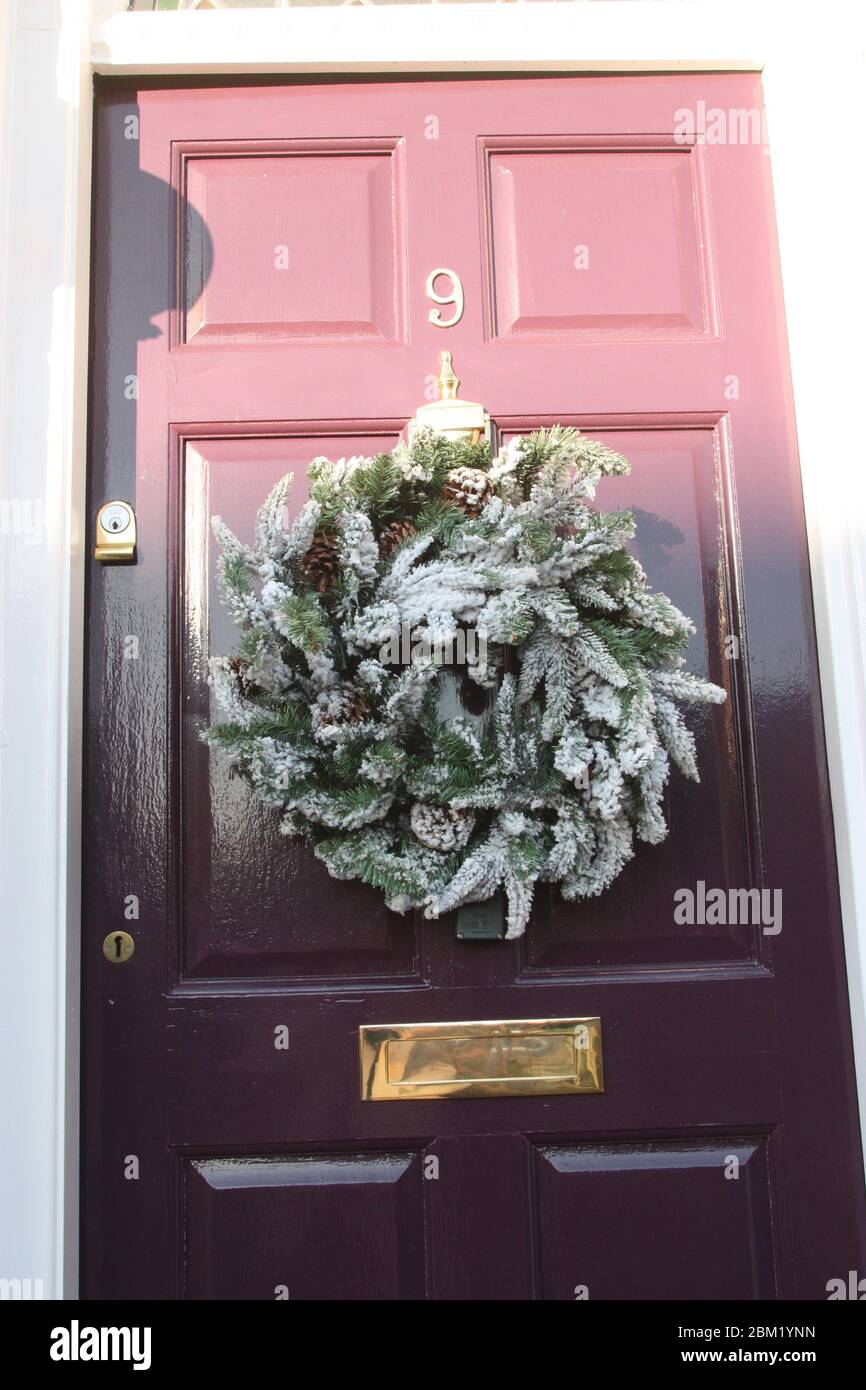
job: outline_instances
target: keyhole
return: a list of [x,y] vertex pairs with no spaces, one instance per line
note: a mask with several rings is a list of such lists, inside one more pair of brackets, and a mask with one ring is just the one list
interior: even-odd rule
[[120,529],[120,523],[119,519],[115,517],[116,518],[112,518],[109,524],[111,530],[115,532]]
[[130,959],[135,949],[134,941],[128,933],[122,932],[109,932],[104,939],[102,945],[103,954],[108,961],[115,964],[124,963]]

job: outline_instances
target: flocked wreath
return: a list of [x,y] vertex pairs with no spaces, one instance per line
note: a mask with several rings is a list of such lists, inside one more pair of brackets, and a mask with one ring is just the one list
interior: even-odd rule
[[211,660],[211,683],[229,721],[212,725],[202,736],[224,751],[261,800],[279,810],[284,834],[305,836],[335,879],[359,879],[383,891],[389,907],[401,913],[415,906],[431,918],[506,891],[508,938],[524,933],[536,881],[557,882],[568,901],[601,894],[633,856],[635,839],[655,844],[668,834],[662,802],[671,762],[696,781],[695,743],[678,706],[725,700],[724,690],[685,671],[683,653],[694,625],[664,595],[649,590],[643,569],[625,547],[635,531],[631,512],[604,513],[590,505],[600,477],[628,472],[626,458],[572,429],[558,427],[514,439],[493,459],[488,444],[454,443],[428,430],[376,458],[315,459],[308,469],[310,497],[291,522],[285,515],[290,476],[277,485],[258,513],[254,545],[247,548],[216,518],[222,596],[243,634],[237,655]]

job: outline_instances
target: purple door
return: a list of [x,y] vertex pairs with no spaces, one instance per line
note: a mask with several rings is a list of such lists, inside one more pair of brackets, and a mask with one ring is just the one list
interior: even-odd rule
[[[90,566],[84,970],[83,1290],[86,1297],[321,1299],[825,1298],[827,1282],[865,1265],[861,1159],[806,548],[766,153],[758,142],[702,143],[677,128],[684,109],[760,110],[760,84],[752,75],[257,84],[193,89],[101,85],[96,110],[90,514],[112,497],[136,506],[137,563]],[[727,687],[729,699],[696,722],[702,782],[670,787],[670,839],[639,854],[604,898],[577,905],[541,894],[526,937],[513,943],[456,937],[454,922],[394,917],[374,890],[330,879],[198,739],[210,716],[207,656],[232,651],[235,633],[217,601],[210,515],[249,537],[256,507],[279,476],[294,468],[298,500],[308,460],[390,448],[422,401],[443,347],[452,351],[465,396],[485,403],[500,439],[552,422],[574,423],[630,456],[632,476],[606,482],[600,502],[637,509],[637,553],[651,580],[696,620],[690,668]],[[600,1018],[604,1092],[363,1100],[358,1030],[377,1024],[444,1024],[465,1041],[471,1022]],[[709,890],[767,889],[768,915],[707,908]],[[119,962],[102,943],[126,931],[135,953]]]

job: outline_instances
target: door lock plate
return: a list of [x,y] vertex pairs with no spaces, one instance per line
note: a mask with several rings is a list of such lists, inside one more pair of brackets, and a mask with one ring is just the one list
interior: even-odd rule
[[96,531],[94,557],[97,561],[105,562],[134,560],[136,552],[136,519],[132,507],[126,502],[116,500],[105,503],[99,510],[96,520]]

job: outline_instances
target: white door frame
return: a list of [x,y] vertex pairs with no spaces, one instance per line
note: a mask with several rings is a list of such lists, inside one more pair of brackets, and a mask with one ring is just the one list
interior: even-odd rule
[[368,7],[148,14],[115,13],[124,0],[9,0],[0,17],[0,504],[0,874],[5,902],[0,999],[3,1066],[0,1114],[8,1141],[0,1145],[0,1280],[42,1280],[29,1290],[47,1297],[74,1297],[77,1286],[78,988],[84,536],[92,74],[161,74],[474,71],[569,72],[761,70],[765,84],[813,581],[861,1110],[866,1114],[866,563],[864,468],[851,454],[852,410],[863,388],[857,353],[866,313],[862,260],[863,192],[850,167],[866,75],[855,29],[857,6],[834,0],[596,0],[592,3]]

